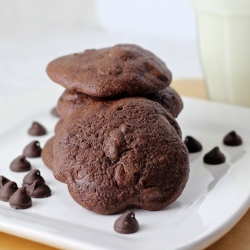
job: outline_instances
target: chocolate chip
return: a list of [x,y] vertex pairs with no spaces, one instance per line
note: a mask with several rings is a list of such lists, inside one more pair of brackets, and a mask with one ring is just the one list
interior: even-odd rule
[[10,181],[10,180],[3,176],[0,176],[0,188],[4,186],[6,183]]
[[190,153],[194,153],[198,152],[202,150],[202,146],[201,143],[192,137],[191,136],[187,136],[184,141],[184,143],[186,146],[189,152]]
[[13,195],[18,189],[17,184],[14,182],[11,181],[7,182],[2,188],[1,186],[0,193],[0,200],[3,201],[8,202],[12,194]]
[[47,132],[45,128],[43,127],[45,126],[43,126],[37,122],[33,122],[31,127],[28,131],[29,134],[33,136],[41,136],[47,134]]
[[9,202],[10,206],[15,209],[26,209],[32,206],[32,202],[31,198],[27,195],[26,189],[25,187],[21,187],[10,197]]
[[124,134],[122,133],[120,129],[115,129],[111,131],[109,135],[104,142],[104,146],[103,150],[104,150],[106,156],[110,158],[111,160],[115,160],[119,159],[120,155],[125,151],[126,151],[126,142],[124,138]]
[[45,198],[51,196],[51,189],[45,184],[44,183],[37,180],[35,181],[34,181],[32,185],[30,185],[27,189],[27,193],[30,197],[35,198]]
[[115,221],[114,226],[114,230],[118,233],[125,234],[129,234],[134,233],[138,231],[139,227],[138,221],[136,220],[135,215],[133,211],[128,211],[122,215]]
[[30,170],[31,169],[31,165],[29,161],[27,161],[25,156],[21,155],[22,156],[19,156],[12,161],[10,165],[10,169],[15,172],[25,172]]
[[226,135],[223,140],[223,143],[228,146],[238,146],[242,144],[242,140],[240,136],[238,134],[237,135],[235,131],[232,131]]
[[43,183],[45,183],[45,181],[43,177],[42,178],[40,171],[38,169],[34,169],[32,170],[25,176],[23,180],[23,184],[21,184],[25,187],[27,187],[31,185],[37,180]]
[[56,117],[60,117],[60,115],[59,115],[56,107],[51,110],[51,114]]
[[206,164],[215,165],[219,164],[224,163],[226,158],[225,157],[223,153],[219,150],[219,147],[216,147],[214,148],[206,154],[205,155],[203,158],[203,159]]
[[37,141],[33,141],[27,145],[24,149],[23,151],[23,155],[25,155],[27,157],[31,158],[35,158],[40,157],[42,149],[41,150],[40,143]]

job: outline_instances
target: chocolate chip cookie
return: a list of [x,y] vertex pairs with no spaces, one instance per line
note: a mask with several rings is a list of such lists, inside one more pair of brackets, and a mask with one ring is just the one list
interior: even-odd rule
[[55,135],[56,135],[60,132],[63,127],[63,125],[64,121],[61,117],[58,122],[56,124],[54,130]]
[[183,108],[183,104],[182,100],[180,96],[173,88],[169,87],[168,87],[164,89],[146,96],[147,98],[156,102],[157,102],[162,105],[162,107],[172,114],[175,119],[179,114]]
[[76,110],[88,107],[90,105],[94,104],[98,102],[100,103],[113,101],[112,99],[100,98],[96,97],[92,97],[83,93],[74,90],[70,90],[66,89],[58,100],[57,107],[58,112],[62,118],[63,119],[65,119]]
[[160,104],[144,98],[125,98],[105,105],[91,105],[85,109],[79,109],[66,119],[62,130],[55,139],[54,148],[54,164],[53,171],[55,178],[67,184],[69,192],[75,201],[85,208],[94,212],[102,214],[112,214],[121,212],[129,208],[139,208],[149,210],[159,210],[174,202],[181,194],[187,182],[189,171],[188,151],[181,138],[181,131],[176,121]]
[[[74,90],[70,90],[66,89],[58,100],[57,107],[58,112],[63,119],[65,119],[71,114],[75,111],[79,109],[85,108],[97,102],[110,102],[115,100],[113,99],[108,99],[102,98],[92,97],[83,93]],[[170,87],[168,87],[162,90],[146,96],[147,98],[159,103],[176,118],[183,108],[183,103],[180,96],[175,90]],[[61,122],[60,120],[56,126],[61,126]],[[56,127],[57,132],[59,128]]]
[[68,89],[84,93],[91,96],[100,97],[139,96],[155,92],[165,88],[171,83],[172,77],[171,73],[163,61],[162,61],[152,53],[136,45],[126,44],[119,44],[112,47],[99,49],[86,50],[83,52],[65,56],[58,58],[49,63],[46,70],[48,75],[52,80]]
[[42,159],[44,163],[48,168],[52,170],[53,168],[54,157],[53,148],[54,143],[55,139],[55,136],[54,136],[48,140],[45,145],[42,151],[41,156]]

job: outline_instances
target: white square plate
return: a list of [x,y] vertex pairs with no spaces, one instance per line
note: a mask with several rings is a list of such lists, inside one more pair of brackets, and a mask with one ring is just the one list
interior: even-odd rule
[[[187,98],[183,98],[185,107],[178,120],[183,132],[183,138],[189,134],[199,140],[203,146],[202,152],[190,155],[190,178],[184,191],[178,200],[163,210],[154,212],[135,210],[136,216],[141,228],[137,233],[130,235],[117,234],[113,229],[113,224],[119,215],[108,216],[95,214],[83,208],[73,201],[68,192],[65,184],[60,183],[54,179],[51,171],[45,166],[40,158],[34,159],[29,159],[33,168],[38,168],[52,190],[52,196],[45,199],[33,199],[33,205],[30,209],[14,211],[8,203],[0,202],[0,227],[1,231],[60,248],[67,249],[117,249],[121,250],[134,249],[141,250],[158,249],[202,249],[215,241],[228,231],[243,215],[248,209],[250,202],[250,184],[249,180],[250,172],[250,109],[226,105]],[[21,154],[24,147],[32,140],[38,140],[43,146],[48,138],[52,136],[57,119],[50,114],[50,110],[54,107],[61,91],[56,87],[52,87],[7,103],[0,107],[0,115],[1,119],[0,128],[0,174],[16,182],[20,187],[25,173],[14,173],[9,170],[9,164],[16,157]],[[204,164],[202,159],[205,153],[217,145],[226,156],[226,164],[211,166]],[[227,147],[222,144],[223,136],[234,129],[244,139],[244,145],[237,147]],[[48,135],[40,137],[33,137],[27,134],[28,129],[33,121],[38,121],[48,129]]]

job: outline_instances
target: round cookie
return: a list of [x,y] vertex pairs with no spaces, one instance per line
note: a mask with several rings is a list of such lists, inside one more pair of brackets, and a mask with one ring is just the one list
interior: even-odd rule
[[63,86],[68,89],[84,93],[91,96],[99,97],[132,96],[143,95],[155,92],[165,88],[171,83],[172,75],[163,61],[162,61],[152,53],[136,45],[126,44],[118,44],[117,46],[100,49],[85,50],[84,52],[74,54],[61,57],[54,60],[48,64],[46,71],[51,80]]
[[42,150],[41,157],[44,163],[49,169],[53,170],[54,155],[53,151],[53,147],[55,139],[55,136],[54,136],[48,140],[45,145],[43,149]]
[[58,122],[56,124],[54,130],[55,135],[56,135],[62,130],[64,121],[61,117]]
[[[75,111],[79,109],[85,108],[97,102],[103,103],[104,102],[110,102],[114,100],[110,99],[106,99],[102,98],[92,97],[80,92],[74,90],[70,90],[66,89],[58,100],[57,107],[58,112],[63,119],[65,119],[71,114]],[[163,107],[173,115],[173,117],[177,117],[181,111],[183,107],[183,103],[180,96],[175,90],[168,86],[167,88],[149,95],[145,97],[161,104]]]
[[159,210],[174,202],[181,194],[188,180],[189,168],[188,151],[181,138],[181,131],[175,119],[157,103],[144,98],[125,98],[106,105],[92,105],[85,109],[81,109],[75,112],[65,120],[63,129],[56,138],[54,145],[54,166],[53,171],[55,178],[67,184],[69,192],[75,201],[85,208],[94,212],[102,214],[112,214],[121,212],[129,208],[139,208],[149,210]]

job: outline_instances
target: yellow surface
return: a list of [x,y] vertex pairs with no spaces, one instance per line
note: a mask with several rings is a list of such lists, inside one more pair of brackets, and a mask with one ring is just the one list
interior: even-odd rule
[[0,233],[0,250],[53,250],[57,249],[55,248],[41,244],[31,241],[27,240],[4,233]]
[[180,95],[198,98],[203,99],[207,99],[206,91],[205,89],[205,85],[203,81],[199,79],[192,79],[188,80],[176,80],[172,82],[171,87],[175,89]]
[[[239,222],[223,237],[205,250],[250,250],[250,238],[248,234],[250,231],[250,209]],[[30,241],[17,237],[3,233],[0,233],[0,250],[57,250],[54,248]],[[206,99],[206,92],[204,83],[202,80],[192,79],[188,80],[179,80],[172,82],[171,86],[178,91],[181,95],[194,97],[199,98]]]

